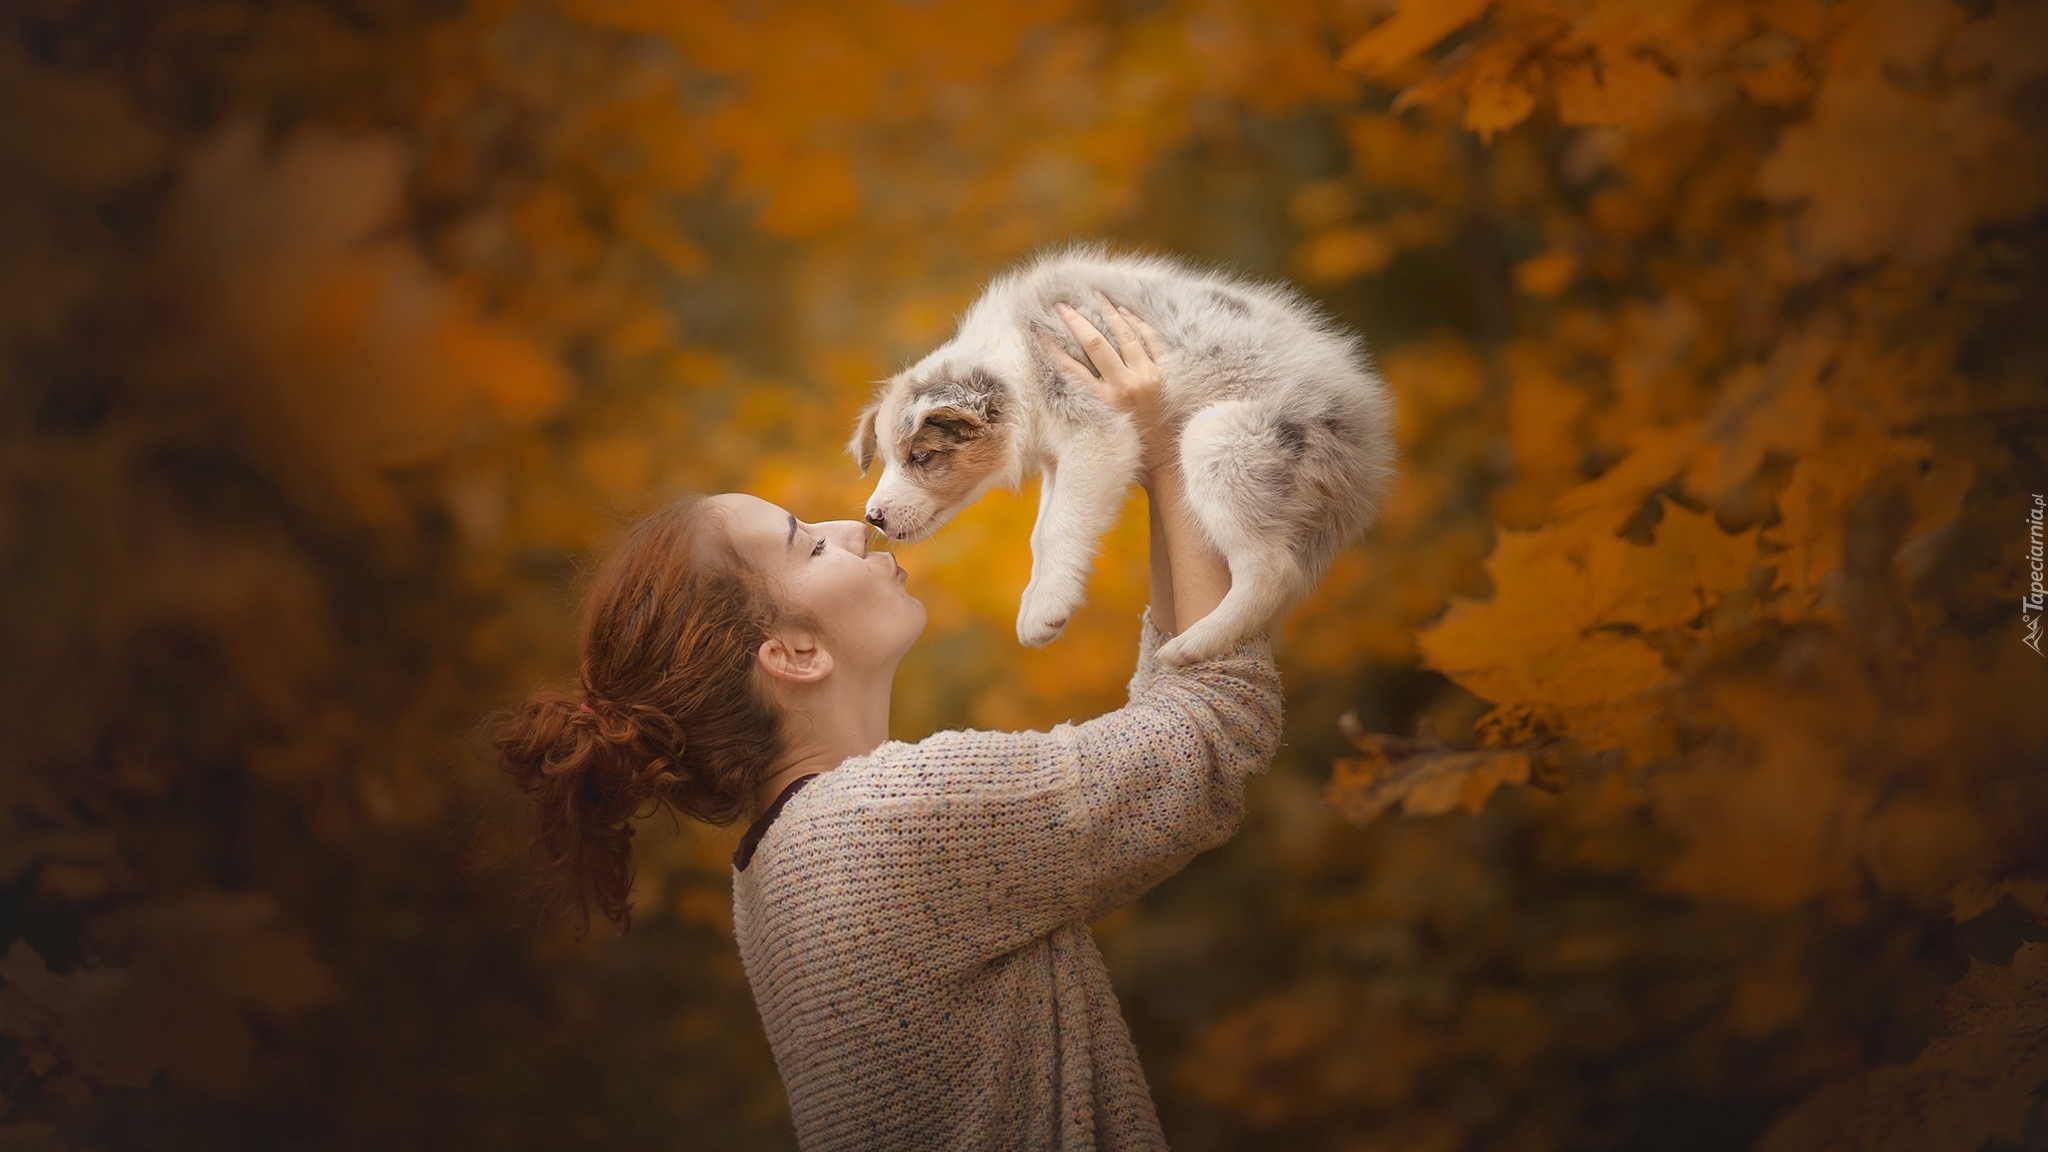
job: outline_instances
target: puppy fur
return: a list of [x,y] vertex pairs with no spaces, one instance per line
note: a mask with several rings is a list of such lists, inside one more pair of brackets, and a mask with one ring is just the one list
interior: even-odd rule
[[1245,280],[1157,256],[1114,255],[1093,245],[1052,252],[998,276],[967,310],[954,337],[884,384],[860,416],[848,448],[865,472],[879,458],[883,471],[866,507],[867,518],[895,540],[921,540],[995,486],[1017,488],[1031,468],[1042,472],[1040,507],[1032,537],[1033,571],[1017,616],[1019,641],[1035,647],[1056,639],[1082,600],[1095,553],[1137,477],[1142,447],[1132,421],[1058,373],[1036,338],[1041,329],[1086,364],[1051,305],[1066,302],[1109,335],[1097,290],[1151,323],[1165,346],[1158,350],[1168,410],[1178,425],[1189,506],[1197,523],[1229,564],[1232,586],[1218,609],[1159,649],[1161,660],[1181,664],[1226,652],[1241,638],[1259,632],[1319,582],[1338,552],[1370,528],[1395,470],[1390,398],[1359,339],[1290,287]]

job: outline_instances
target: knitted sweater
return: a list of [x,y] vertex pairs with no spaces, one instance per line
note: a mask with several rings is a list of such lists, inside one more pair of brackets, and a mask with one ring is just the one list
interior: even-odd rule
[[734,921],[740,952],[804,1149],[1163,1148],[1164,1140],[1138,1058],[1088,924],[1128,903],[1234,833],[1242,816],[1244,780],[1265,768],[1278,745],[1282,697],[1268,639],[1247,640],[1230,654],[1183,668],[1164,668],[1152,655],[1159,639],[1147,619],[1127,705],[1096,720],[1043,732],[945,731],[914,744],[891,741],[816,778],[788,799],[734,877]]

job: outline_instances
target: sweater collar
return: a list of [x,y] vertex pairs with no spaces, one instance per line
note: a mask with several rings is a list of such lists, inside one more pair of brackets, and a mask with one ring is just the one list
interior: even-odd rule
[[744,871],[750,862],[760,841],[787,803],[804,785],[819,774],[809,774],[794,779],[786,786],[763,814],[745,831],[732,859],[736,870]]

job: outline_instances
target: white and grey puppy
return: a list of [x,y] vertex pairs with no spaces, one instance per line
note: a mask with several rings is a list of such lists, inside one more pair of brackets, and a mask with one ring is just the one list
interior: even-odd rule
[[1095,246],[1049,253],[999,276],[967,310],[954,337],[884,384],[859,419],[849,447],[864,473],[878,456],[884,467],[865,518],[897,541],[921,540],[997,484],[1016,489],[1032,467],[1043,473],[1039,513],[1032,537],[1033,569],[1016,624],[1021,642],[1036,647],[1056,639],[1079,604],[1101,538],[1112,525],[1140,467],[1142,443],[1132,421],[1057,372],[1035,332],[1050,331],[1069,352],[1086,362],[1051,308],[1067,302],[1108,335],[1098,290],[1151,324],[1165,345],[1157,351],[1168,411],[1178,425],[1188,505],[1202,530],[1228,562],[1232,586],[1218,609],[1159,649],[1161,660],[1183,664],[1227,651],[1313,588],[1339,552],[1371,526],[1395,466],[1389,395],[1356,334],[1340,327],[1294,289],[1236,278],[1155,256],[1114,256]]

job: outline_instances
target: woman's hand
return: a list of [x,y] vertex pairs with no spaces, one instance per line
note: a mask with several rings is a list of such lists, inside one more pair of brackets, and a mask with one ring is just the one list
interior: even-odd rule
[[1163,345],[1156,331],[1142,319],[1098,292],[1114,343],[1079,312],[1062,302],[1054,305],[1055,311],[1079,344],[1090,364],[1084,365],[1065,352],[1048,332],[1039,330],[1039,336],[1056,368],[1072,382],[1085,387],[1110,408],[1131,414],[1143,443],[1142,480],[1148,487],[1157,468],[1174,463],[1177,451],[1176,432],[1164,402],[1163,375],[1154,358]]
[[1097,372],[1062,351],[1049,332],[1038,333],[1058,371],[1114,409],[1132,414],[1143,444],[1140,481],[1147,490],[1151,536],[1152,616],[1153,625],[1170,636],[1200,620],[1216,607],[1230,587],[1229,568],[1188,509],[1179,458],[1178,431],[1164,401],[1163,374],[1154,360],[1164,344],[1148,323],[1098,293],[1115,340],[1114,344],[1069,305],[1054,307]]

